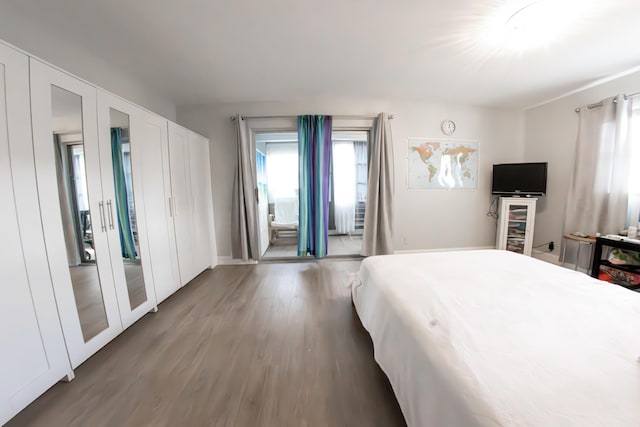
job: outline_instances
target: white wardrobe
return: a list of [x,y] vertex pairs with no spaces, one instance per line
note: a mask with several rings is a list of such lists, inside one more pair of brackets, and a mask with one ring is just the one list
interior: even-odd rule
[[0,184],[4,202],[1,207],[3,289],[0,301],[1,338],[0,367],[0,425],[9,419],[58,381],[72,378],[74,369],[146,313],[158,310],[158,304],[206,269],[216,266],[208,140],[78,78],[0,43]]
[[2,240],[0,251],[2,294],[0,298],[0,344],[0,425],[4,423],[52,385],[65,376],[71,378],[73,374],[68,358],[48,267],[47,254],[42,236],[35,175],[30,121],[28,57],[0,43],[0,188],[2,199],[0,206],[0,233]]
[[213,211],[211,197],[211,180],[204,182],[201,177],[210,175],[209,162],[202,162],[201,158],[208,158],[209,153],[207,139],[185,128],[173,123],[169,123],[169,144],[171,179],[171,186],[174,191],[172,214],[174,218],[181,285],[185,284],[197,276],[205,266],[210,265],[215,254],[211,244],[213,240],[213,232],[208,225],[209,218],[213,216]]

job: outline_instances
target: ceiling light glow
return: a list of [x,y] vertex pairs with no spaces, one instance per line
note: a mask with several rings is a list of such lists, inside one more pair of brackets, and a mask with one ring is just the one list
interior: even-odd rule
[[563,28],[565,21],[554,9],[552,2],[548,0],[541,0],[528,5],[514,13],[505,24],[506,39],[516,47],[527,48],[545,44],[554,39]]
[[571,29],[572,25],[583,16],[589,1],[569,0],[541,0],[533,1],[529,0],[525,3],[520,2],[508,8],[502,9],[500,13],[493,17],[485,33],[485,37],[490,44],[497,47],[520,51],[546,45]]

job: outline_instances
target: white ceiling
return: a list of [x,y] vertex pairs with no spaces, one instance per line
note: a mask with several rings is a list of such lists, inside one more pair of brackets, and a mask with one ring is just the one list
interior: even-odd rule
[[149,87],[179,105],[208,104],[217,102],[298,100],[321,97],[352,97],[402,99],[506,107],[524,107],[556,96],[593,81],[640,65],[640,0],[582,0],[571,14],[581,19],[550,45],[524,52],[499,50],[482,41],[487,20],[495,16],[512,13],[523,5],[523,0],[260,0],[71,0],[61,1],[22,0],[18,1],[0,0],[0,5],[61,37],[74,40],[110,62],[126,70]]

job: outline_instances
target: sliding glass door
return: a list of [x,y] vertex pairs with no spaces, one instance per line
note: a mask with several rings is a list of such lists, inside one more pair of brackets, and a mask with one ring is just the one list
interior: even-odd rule
[[299,198],[298,139],[298,132],[279,132],[277,133],[257,133],[256,138],[256,159],[259,197],[258,204],[258,223],[261,257],[266,258],[288,258],[297,257],[298,221]]
[[[258,194],[258,223],[260,255],[264,259],[298,258],[297,250],[299,195],[298,135],[296,131],[288,132],[267,132],[255,134],[256,150],[256,174]],[[359,255],[361,247],[366,205],[368,166],[368,148],[369,132],[364,130],[334,130],[332,134],[332,158],[330,170],[328,256],[348,256]]]

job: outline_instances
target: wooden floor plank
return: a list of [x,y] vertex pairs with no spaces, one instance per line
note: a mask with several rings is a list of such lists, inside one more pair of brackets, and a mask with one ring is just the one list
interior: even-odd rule
[[59,383],[12,420],[7,426],[293,426],[405,426],[404,420],[387,379],[374,362],[371,341],[353,311],[350,298],[349,278],[359,267],[359,261],[322,261],[301,263],[267,263],[256,265],[221,266],[205,273],[160,305],[159,312],[145,316],[76,370],[76,379],[70,383]]

